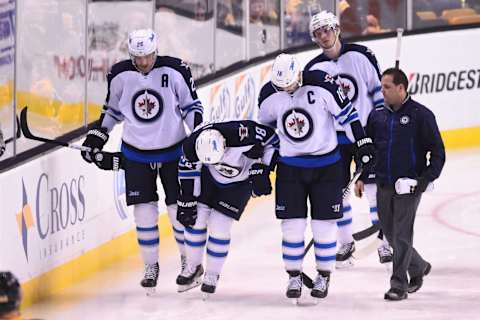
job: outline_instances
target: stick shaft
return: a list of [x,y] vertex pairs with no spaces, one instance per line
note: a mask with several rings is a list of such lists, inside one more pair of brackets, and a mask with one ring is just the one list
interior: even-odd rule
[[401,28],[397,28],[396,50],[395,61],[395,68],[397,68],[398,69],[400,64],[401,48],[401,41],[404,30]]

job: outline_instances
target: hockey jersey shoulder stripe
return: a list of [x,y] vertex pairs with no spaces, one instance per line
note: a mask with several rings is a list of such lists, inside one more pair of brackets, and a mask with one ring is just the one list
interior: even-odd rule
[[352,51],[357,52],[365,56],[375,69],[377,73],[378,78],[381,79],[381,73],[378,64],[378,62],[374,54],[368,47],[358,44],[351,43],[347,43],[342,45],[342,54]]
[[321,70],[315,70],[311,71],[303,71],[303,86],[307,85],[320,87],[328,91],[334,98],[337,103],[342,109],[346,107],[350,104],[350,100],[344,95],[342,90],[336,83],[333,77],[329,74]]
[[126,59],[114,64],[111,68],[111,70],[107,75],[107,79],[110,81],[115,77],[121,73],[123,72],[130,71],[137,71],[135,67],[130,59]]
[[309,71],[315,64],[327,61],[330,61],[331,59],[327,57],[324,53],[322,53],[314,58],[308,62],[304,69],[304,70]]
[[262,88],[259,95],[258,102],[259,109],[263,101],[273,94],[277,92],[273,86],[271,82],[267,82]]
[[193,86],[192,87],[193,79],[191,72],[190,67],[187,63],[180,59],[175,57],[167,56],[157,56],[157,58],[153,68],[157,68],[166,67],[173,69],[181,74],[187,86],[190,90],[193,99],[198,99],[196,92]]

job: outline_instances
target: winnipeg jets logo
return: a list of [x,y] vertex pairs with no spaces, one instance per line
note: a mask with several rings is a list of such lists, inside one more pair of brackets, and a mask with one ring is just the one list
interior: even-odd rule
[[311,117],[306,110],[298,108],[294,108],[286,112],[283,116],[283,122],[284,130],[287,136],[293,140],[299,141],[307,139],[311,134],[313,130],[313,122]]
[[180,66],[184,67],[185,69],[189,70],[190,68],[189,64],[182,60],[180,64]]
[[248,138],[248,128],[244,126],[241,124],[240,123],[239,131],[239,135],[240,141],[242,141],[247,138]]
[[345,96],[347,96],[351,102],[353,102],[357,99],[358,95],[358,88],[357,83],[354,77],[348,74],[339,74],[335,76],[336,83],[339,85]]
[[132,98],[132,105],[133,113],[137,120],[144,122],[152,121],[159,117],[163,110],[163,100],[159,93],[151,89],[145,89],[136,93]]
[[230,166],[224,163],[219,163],[215,165],[215,167],[216,171],[223,176],[228,178],[232,178],[237,176],[241,173],[240,169]]
[[324,81],[329,83],[334,84],[335,82],[334,78],[329,74],[326,74],[324,80]]
[[410,119],[409,117],[405,115],[406,116],[402,116],[400,119],[400,124],[405,125],[409,123]]

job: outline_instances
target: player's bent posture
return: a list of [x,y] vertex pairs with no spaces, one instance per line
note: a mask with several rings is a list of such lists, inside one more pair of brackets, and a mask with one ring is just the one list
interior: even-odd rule
[[[384,98],[381,91],[380,70],[376,58],[370,49],[362,45],[343,42],[340,37],[340,26],[338,18],[331,12],[323,11],[311,17],[310,26],[310,33],[313,41],[322,49],[322,53],[313,59],[306,65],[305,70],[322,70],[332,75],[345,94],[350,100],[353,106],[357,110],[359,119],[363,127],[365,128],[369,113],[376,107],[384,105]],[[344,197],[343,202],[343,217],[337,221],[338,229],[338,240],[341,246],[336,255],[337,267],[347,267],[353,265],[352,255],[355,250],[355,246],[352,234],[352,209],[348,197]],[[343,173],[343,189],[347,186],[351,174],[350,169],[355,153],[355,147],[353,143],[346,135],[345,130],[342,126],[337,124],[336,126]],[[376,202],[376,196],[375,173],[363,171],[361,189],[365,183],[365,192],[370,208],[371,222],[374,224],[378,223],[378,218]],[[379,259],[381,263],[393,261],[391,249],[386,239],[378,248]],[[359,185],[355,189],[357,196],[362,196]]]
[[181,192],[179,197],[177,218],[185,227],[185,241],[187,257],[187,266],[177,279],[179,293],[200,284],[203,268],[202,264],[204,251],[206,247],[206,265],[201,291],[210,294],[215,292],[220,273],[229,251],[231,238],[230,233],[233,221],[239,220],[251,196],[258,196],[270,194],[272,189],[269,178],[270,166],[275,154],[274,144],[278,144],[278,137],[271,128],[249,120],[233,121],[205,125],[191,134],[185,141],[183,145],[184,156],[179,164],[179,177]]
[[[106,169],[120,165],[125,171],[127,205],[133,205],[138,241],[145,266],[145,275],[140,285],[150,289],[156,287],[159,270],[158,251],[160,237],[158,226],[158,199],[156,180],[159,175],[165,192],[165,201],[168,213],[180,251],[183,269],[185,262],[185,254],[183,232],[183,225],[176,220],[177,200],[179,189],[177,176],[178,170],[178,162],[182,153],[182,143],[187,135],[185,130],[184,123],[192,130],[202,122],[203,107],[197,96],[195,85],[188,65],[180,59],[168,56],[157,56],[157,41],[155,33],[147,28],[130,32],[128,40],[128,48],[131,59],[122,61],[113,65],[108,76],[108,91],[104,108],[97,127],[89,131],[83,145],[91,148],[92,152],[82,152],[82,157],[88,162],[93,162],[101,168]],[[119,121],[124,123],[122,138],[121,154],[112,161],[105,161],[101,150],[109,138],[108,134]]]
[[336,219],[342,218],[342,176],[340,156],[334,124],[336,122],[345,127],[354,138],[358,147],[357,154],[366,167],[372,162],[373,154],[371,139],[366,137],[357,112],[343,92],[330,75],[322,71],[302,71],[298,61],[293,55],[280,54],[273,63],[271,81],[264,85],[259,95],[259,121],[277,128],[280,142],[279,155],[276,173],[276,217],[282,220],[282,249],[285,268],[290,277],[286,292],[287,298],[299,298],[301,294],[302,280],[301,276],[304,254],[304,234],[307,223],[307,204],[308,198],[311,210],[311,225],[314,241],[317,274],[311,294],[315,298],[327,297],[330,278],[335,262],[337,223]]

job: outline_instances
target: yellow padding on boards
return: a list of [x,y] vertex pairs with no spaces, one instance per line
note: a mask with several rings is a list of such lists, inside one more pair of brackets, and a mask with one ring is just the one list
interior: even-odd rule
[[[27,282],[22,284],[23,299],[22,304],[23,308],[49,297],[87,278],[93,274],[110,266],[119,261],[139,252],[139,249],[135,230],[131,230],[115,238],[100,246],[85,253],[71,261],[53,269]],[[172,230],[167,213],[159,215],[159,229],[162,239],[172,234]]]
[[476,147],[480,146],[480,127],[473,127],[471,128],[467,128],[457,129],[442,131],[441,133],[446,149],[450,150],[455,149],[459,149],[471,147]]

